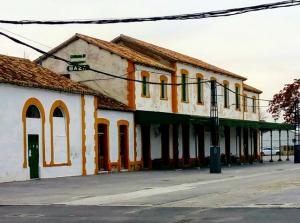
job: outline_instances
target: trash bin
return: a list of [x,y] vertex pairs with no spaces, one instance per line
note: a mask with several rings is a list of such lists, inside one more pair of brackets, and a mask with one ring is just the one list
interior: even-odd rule
[[300,163],[300,145],[295,145],[294,148],[294,163]]
[[220,151],[220,147],[210,147],[210,173],[221,173],[221,164]]

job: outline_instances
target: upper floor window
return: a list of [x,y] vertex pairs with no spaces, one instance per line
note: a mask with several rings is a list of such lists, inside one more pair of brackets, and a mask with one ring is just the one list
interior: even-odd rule
[[40,118],[40,113],[38,108],[34,105],[30,105],[27,110],[26,113],[26,117],[29,118]]
[[188,102],[188,80],[187,82],[188,76],[188,71],[187,71],[183,69],[181,71],[181,88],[182,102]]
[[203,75],[199,74],[197,74],[197,103],[199,104],[203,104]]
[[224,108],[229,108],[229,82],[225,80],[224,82],[223,80],[223,84],[224,88],[223,86],[224,92],[223,92],[224,94]]
[[161,90],[160,88],[160,96],[161,94],[160,98],[163,99],[167,99],[167,77],[163,76],[161,76],[160,79],[160,84],[161,82],[160,86]]
[[144,97],[150,97],[150,91],[149,76],[150,76],[148,72],[144,71],[143,70],[141,74],[142,84],[142,91],[141,96]]
[[241,85],[237,84],[235,86],[235,100],[236,110],[240,110],[240,86]]
[[254,95],[252,98],[252,112],[255,113],[256,113],[256,98]]
[[244,105],[243,108],[246,113],[248,110],[248,98],[246,94],[244,94],[243,99],[244,99],[243,104]]

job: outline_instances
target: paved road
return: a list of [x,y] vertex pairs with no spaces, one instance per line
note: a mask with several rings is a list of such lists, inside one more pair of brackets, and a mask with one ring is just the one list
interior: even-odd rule
[[149,171],[113,174],[104,174],[96,176],[61,178],[8,183],[0,184],[0,222],[145,222],[262,222],[300,222],[300,166],[291,162],[272,163],[266,162],[262,164],[247,165],[228,168],[223,168],[222,174],[209,174],[208,169],[203,169],[168,171]]

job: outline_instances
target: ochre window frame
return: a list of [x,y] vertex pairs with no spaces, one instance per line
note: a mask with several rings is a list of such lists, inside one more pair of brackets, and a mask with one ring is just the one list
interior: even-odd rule
[[[185,69],[181,69],[180,74],[181,72],[181,102],[184,103],[189,103],[189,90],[187,80],[188,80],[188,76],[189,72]],[[183,77],[185,77],[185,84],[182,84],[183,80]],[[185,92],[185,101],[183,97],[183,96],[183,92]]]
[[40,113],[42,136],[42,157],[43,167],[45,167],[47,166],[45,156],[45,111],[43,106],[41,102],[36,98],[32,98],[34,97],[30,98],[24,103],[22,113],[23,133],[23,153],[24,158],[23,163],[23,168],[27,168],[28,167],[27,152],[27,137],[26,118],[26,113],[29,106],[33,105],[37,107]]
[[130,165],[130,161],[129,146],[129,142],[130,138],[129,133],[129,121],[125,120],[119,120],[117,121],[118,131],[118,169],[120,172],[121,168],[121,164],[120,149],[120,126],[122,125],[126,126],[127,130],[126,141],[126,151],[127,155],[125,163],[127,164],[127,169],[129,169]]
[[[51,156],[50,167],[61,166],[70,166],[72,165],[70,157],[70,135],[69,131],[70,119],[70,115],[67,107],[65,103],[61,100],[56,100],[52,105],[50,111],[49,117],[50,127],[50,132],[51,152]],[[53,115],[54,111],[58,106],[64,113],[64,118],[66,122],[66,129],[67,149],[67,162],[63,163],[55,163],[54,158],[54,146],[53,127]]]
[[[223,92],[224,96],[224,108],[228,109],[230,108],[229,103],[230,105],[229,92],[229,82],[228,80],[224,80],[223,82],[224,90]],[[226,86],[227,84],[227,88]],[[227,98],[227,102],[226,100]]]
[[[196,74],[197,82],[197,104],[200,105],[204,105],[204,87],[203,83],[204,75],[200,74],[202,73],[198,73]],[[199,100],[199,78],[200,80],[201,91],[200,102]]]
[[252,112],[255,113],[256,113],[257,109],[257,105],[256,96],[253,96],[252,99]]
[[[236,83],[235,86],[235,110],[237,111],[241,111],[241,85],[238,83]],[[238,87],[238,93],[236,90]],[[237,101],[237,98],[239,100]],[[239,102],[240,103],[236,103],[238,102]]]
[[[161,75],[160,78],[160,99],[163,100],[168,100],[168,85],[165,85],[168,83],[168,79],[165,75]],[[162,97],[163,93],[164,90],[164,97]],[[164,84],[163,86],[163,82],[164,80]]]
[[95,121],[95,126],[96,124],[97,128],[95,128],[96,135],[95,140],[95,148],[98,148],[96,149],[95,150],[95,165],[96,171],[95,169],[95,174],[99,172],[99,154],[98,149],[99,145],[98,134],[98,125],[101,124],[106,125],[107,127],[107,156],[105,157],[107,160],[107,164],[106,168],[107,168],[109,172],[111,169],[110,151],[110,122],[108,119],[102,118],[96,118]]
[[[141,87],[141,97],[146,98],[150,98],[150,84],[148,83],[147,82],[151,81],[150,80],[150,73],[147,71],[141,71],[141,82],[142,80]],[[144,85],[145,83],[146,91],[146,95],[143,94]],[[144,84],[143,79],[145,76],[146,78],[146,84],[145,82]]]
[[243,106],[244,112],[248,112],[248,98],[247,94],[244,93],[243,96]]

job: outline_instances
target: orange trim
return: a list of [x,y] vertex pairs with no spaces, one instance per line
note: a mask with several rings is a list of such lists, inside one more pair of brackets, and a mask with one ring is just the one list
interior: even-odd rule
[[45,156],[45,112],[43,107],[41,103],[38,99],[34,98],[29,98],[25,103],[23,107],[22,113],[23,131],[23,140],[24,144],[23,151],[24,153],[23,168],[27,168],[27,139],[26,120],[26,113],[29,106],[32,105],[36,106],[39,110],[41,116],[42,128],[42,151],[43,165],[44,167],[47,166]]
[[172,96],[172,111],[173,113],[177,113],[178,111],[178,96],[177,92],[178,88],[176,84],[177,84],[177,74],[176,76],[177,70],[176,72],[177,68],[175,63],[174,66],[174,70],[176,71],[172,72],[171,77],[171,81],[172,85],[171,86],[172,94],[171,98]]
[[[186,100],[183,100],[183,94],[182,96],[183,89],[182,91],[183,85],[180,85],[181,89],[181,102],[184,103],[189,103],[189,90],[188,86],[190,86],[186,83],[185,85],[186,95]],[[183,75],[187,76],[189,74],[187,70],[185,69],[181,69],[180,72],[183,77]],[[188,78],[186,76],[186,81],[187,83]]]
[[211,79],[209,80],[218,80],[213,76],[209,78]]
[[110,128],[110,121],[107,119],[101,118],[97,118],[97,122],[96,120],[97,126],[97,161],[98,169],[97,173],[99,170],[99,164],[98,144],[98,126],[99,124],[103,124],[107,126],[107,135],[106,142],[107,142],[106,146],[105,157],[104,157],[106,164],[105,169],[110,170],[111,163],[110,160]]
[[240,103],[238,108],[236,108],[237,111],[241,111],[241,85],[239,83],[235,83],[235,88],[238,88],[239,90],[239,95],[240,93],[239,97],[239,101]]
[[190,73],[185,69],[181,69],[180,72],[182,74],[188,75]]
[[[227,80],[223,80],[224,90],[224,108],[229,109],[230,107],[230,106],[229,103],[230,105],[229,99],[230,101],[229,97],[230,99],[229,95],[229,81]],[[228,85],[227,88],[227,105],[225,105],[225,85]]]
[[[141,97],[148,98],[150,98],[150,84],[148,83],[146,83],[146,95],[143,95],[143,83],[141,83]],[[144,76],[145,77],[149,79],[146,81],[150,81],[150,73],[146,71],[141,71],[141,79],[142,81]]]
[[[204,87],[203,83],[201,83],[202,87],[201,89],[202,93],[201,103],[198,102],[198,97],[197,100],[197,104],[200,105],[204,105]],[[202,82],[204,78],[204,75],[200,73],[197,73],[196,76],[197,80],[199,77],[201,80]],[[198,96],[198,83],[197,85],[197,98]]]
[[85,176],[86,174],[86,136],[85,131],[86,131],[85,114],[85,100],[84,95],[81,95],[81,114],[82,132],[82,175]]
[[[162,89],[162,81],[165,81],[165,84],[168,83],[168,79],[165,75],[161,75],[160,78],[161,85],[160,86],[161,90],[160,88],[160,99],[163,100],[168,100],[168,85],[164,85],[164,89]],[[162,97],[162,90],[166,91],[164,93],[165,97]]]
[[252,104],[253,102],[252,107],[252,112],[255,113],[256,113],[257,107],[256,103],[257,105],[256,98],[254,95],[252,98]]
[[70,140],[69,133],[70,115],[68,109],[65,103],[61,100],[56,100],[52,105],[49,116],[50,126],[50,131],[51,139],[50,137],[51,145],[51,157],[50,166],[59,165],[54,163],[54,151],[53,132],[53,116],[54,110],[58,107],[62,109],[65,115],[65,117],[64,117],[67,123],[66,124],[66,128],[67,146],[67,161],[66,163],[58,164],[61,165],[71,166],[70,151]]
[[117,120],[118,132],[118,163],[119,171],[121,168],[120,149],[120,126],[122,125],[126,126],[125,139],[125,146],[126,144],[125,153],[125,169],[128,169],[129,167],[129,122],[126,120],[119,120],[118,122]]
[[248,110],[248,101],[247,94],[243,94],[243,100],[244,98],[243,103],[243,108],[246,113]]
[[[133,109],[137,108],[136,107],[135,100],[136,99],[135,92],[135,82],[133,81],[128,81],[127,84],[128,95],[127,93],[128,106]],[[127,73],[128,79],[132,79],[135,80],[135,68],[134,63],[133,63],[130,61],[128,61]]]
[[94,173],[95,175],[98,174],[99,167],[98,164],[98,132],[97,115],[98,99],[95,95],[94,98],[94,140],[95,144],[94,149],[95,155],[94,160],[95,164],[95,168]]

